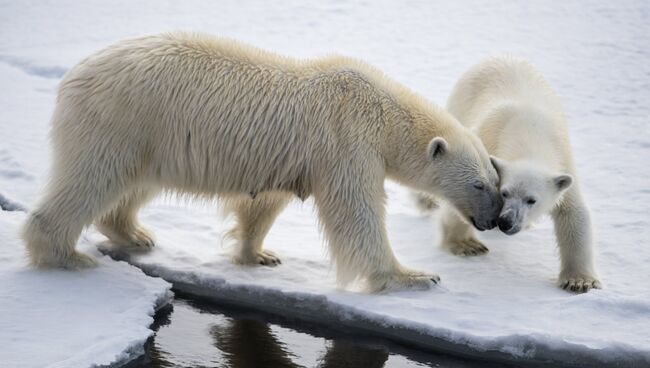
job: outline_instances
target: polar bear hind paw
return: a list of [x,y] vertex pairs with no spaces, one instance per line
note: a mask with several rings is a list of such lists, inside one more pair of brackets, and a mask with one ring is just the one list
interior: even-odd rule
[[84,269],[93,268],[98,266],[97,260],[93,257],[89,255],[79,252],[75,252],[66,262],[65,268],[74,269]]
[[97,260],[93,257],[80,252],[75,251],[66,257],[37,257],[31,261],[32,266],[40,268],[59,268],[69,270],[77,270],[94,268],[98,266]]

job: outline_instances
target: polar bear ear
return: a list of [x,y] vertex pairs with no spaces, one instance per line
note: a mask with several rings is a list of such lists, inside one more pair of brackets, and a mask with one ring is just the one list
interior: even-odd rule
[[499,176],[503,175],[505,168],[505,162],[495,156],[490,155],[490,160],[497,173]]
[[571,175],[566,174],[562,174],[553,178],[554,185],[555,185],[559,192],[567,189],[572,185],[573,179]]
[[448,143],[444,138],[440,137],[436,137],[431,140],[428,146],[428,154],[430,158],[435,159],[441,156],[447,151],[448,147]]

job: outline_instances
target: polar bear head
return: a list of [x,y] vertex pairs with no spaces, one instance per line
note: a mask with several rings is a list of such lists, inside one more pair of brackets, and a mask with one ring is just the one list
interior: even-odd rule
[[504,204],[498,219],[498,225],[500,230],[508,235],[512,235],[527,227],[552,209],[561,199],[563,194],[571,185],[573,180],[571,175],[560,173],[552,173],[538,168],[536,164],[524,161],[507,162],[495,157],[490,157],[493,165],[498,171],[500,178],[500,191]]
[[422,171],[420,177],[423,182],[422,189],[432,193],[449,203],[463,219],[481,231],[494,228],[501,209],[502,203],[498,190],[498,175],[490,160],[487,152],[480,140],[468,130],[462,129],[446,138],[435,137],[428,143],[427,154],[429,163]]

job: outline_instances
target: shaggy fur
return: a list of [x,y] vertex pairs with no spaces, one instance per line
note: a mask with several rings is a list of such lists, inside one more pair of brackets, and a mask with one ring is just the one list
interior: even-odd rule
[[[499,218],[499,226],[506,234],[514,234],[547,213],[552,215],[561,258],[561,269],[558,284],[563,288],[575,291],[585,291],[602,287],[594,269],[592,232],[589,213],[576,182],[576,173],[571,152],[563,109],[557,96],[539,72],[527,62],[509,57],[501,57],[487,60],[472,68],[462,76],[449,99],[448,108],[450,112],[479,135],[490,153],[505,160],[492,158],[500,177],[500,188],[505,203]],[[442,215],[442,245],[455,254],[464,255],[475,255],[489,251],[474,235],[474,231],[449,208],[444,208]]]
[[[282,57],[229,40],[196,34],[170,33],[122,41],[92,55],[70,70],[61,83],[52,125],[54,161],[46,194],[29,218],[23,232],[32,264],[76,269],[95,265],[95,260],[74,250],[80,231],[95,221],[97,228],[118,245],[147,249],[154,245],[151,236],[136,222],[137,209],[162,189],[202,197],[220,197],[237,218],[237,226],[231,232],[240,244],[235,259],[238,263],[274,265],[280,262],[276,255],[263,249],[263,240],[278,213],[294,195],[303,199],[313,194],[341,285],[357,279],[367,280],[370,291],[430,286],[437,276],[406,269],[397,262],[389,245],[384,225],[384,180],[387,176],[412,187],[447,198],[464,215],[486,225],[498,216],[497,175],[481,142],[451,116],[362,62],[337,56],[311,61],[301,61]],[[486,189],[481,194],[467,191],[465,182],[485,182]]]

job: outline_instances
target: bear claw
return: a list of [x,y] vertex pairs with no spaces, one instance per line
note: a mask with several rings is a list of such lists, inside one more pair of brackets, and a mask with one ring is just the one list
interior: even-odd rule
[[260,265],[274,267],[282,264],[281,260],[275,253],[268,250],[263,250],[253,254],[236,256],[234,259],[235,263],[243,265],[253,265],[258,264]]
[[152,237],[147,234],[148,233],[142,232],[138,232],[131,235],[131,239],[123,245],[124,249],[135,251],[147,252],[151,250],[155,247],[155,243]]
[[559,287],[565,290],[580,293],[588,292],[592,289],[601,289],[602,285],[600,281],[595,278],[591,277],[571,277],[569,278],[562,278],[558,283]]
[[440,283],[440,277],[434,274],[430,274],[412,270],[402,270],[402,271],[392,274],[375,275],[368,278],[368,288],[370,292],[387,292],[403,290],[427,290]]

